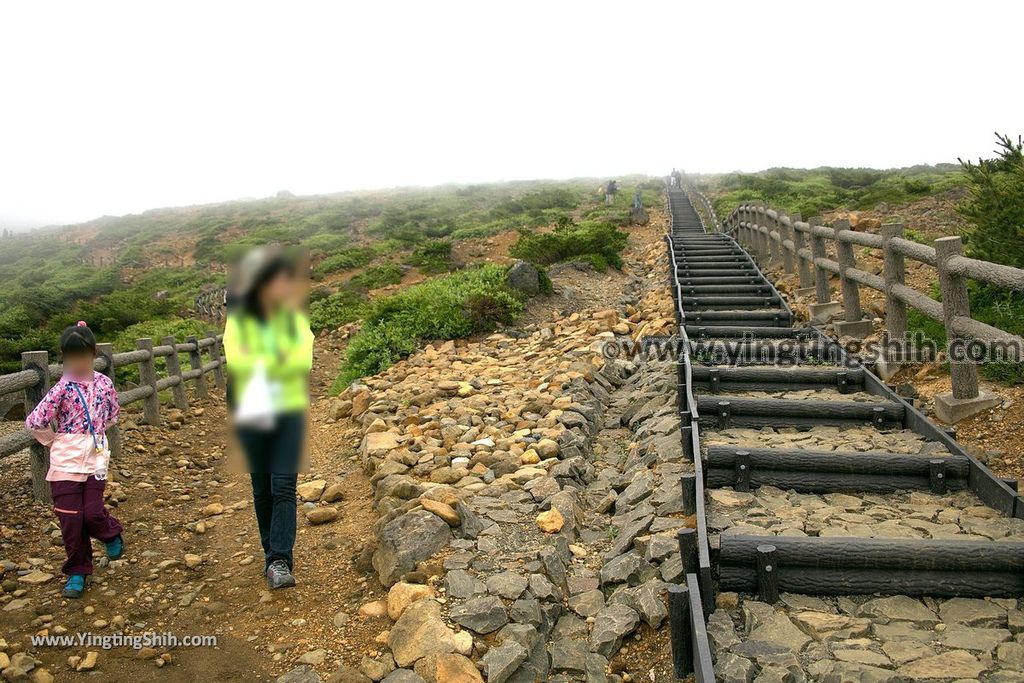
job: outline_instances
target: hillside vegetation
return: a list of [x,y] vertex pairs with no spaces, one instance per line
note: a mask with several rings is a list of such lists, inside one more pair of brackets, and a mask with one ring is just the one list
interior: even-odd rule
[[825,167],[813,169],[774,168],[756,173],[736,173],[692,177],[699,189],[707,193],[720,217],[725,218],[740,204],[747,202],[763,202],[790,212],[799,212],[806,219],[840,207],[855,209],[872,209],[881,204],[899,205],[961,187],[965,182],[963,168],[957,164],[940,164],[935,166],[922,165],[898,169],[834,168]]
[[[533,231],[581,223],[584,231],[607,231],[614,221],[622,224],[633,187],[643,179],[625,182],[614,206],[605,206],[595,191],[599,180],[539,181],[298,197],[282,191],[277,197],[203,206],[154,210],[122,217],[106,217],[79,225],[43,229],[0,240],[0,275],[6,285],[0,293],[0,373],[19,369],[21,351],[45,348],[55,355],[59,330],[79,319],[87,320],[102,341],[113,341],[118,349],[130,348],[138,337],[205,333],[214,323],[195,320],[193,309],[196,294],[224,286],[228,264],[249,248],[274,242],[305,247],[310,252],[314,285],[311,301],[311,319],[318,330],[336,327],[378,310],[372,306],[370,291],[399,283],[410,268],[425,277],[444,275],[466,265],[455,261],[451,249],[461,240],[484,237],[510,230]],[[658,180],[645,186],[645,199],[656,202]]]

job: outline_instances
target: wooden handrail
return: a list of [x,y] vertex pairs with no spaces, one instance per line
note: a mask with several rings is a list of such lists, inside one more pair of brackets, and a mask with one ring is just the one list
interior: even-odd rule
[[[884,225],[881,235],[850,230],[846,221],[839,221],[832,227],[817,225],[814,218],[806,222],[772,207],[747,203],[737,207],[723,223],[724,228],[753,253],[758,261],[782,266],[786,273],[799,272],[802,287],[814,286],[818,304],[830,303],[833,295],[827,282],[831,274],[839,277],[846,321],[853,322],[861,318],[858,288],[862,286],[884,293],[887,304],[886,332],[891,340],[904,340],[907,333],[906,306],[944,324],[948,340],[1024,345],[1023,338],[971,318],[965,283],[969,279],[1016,292],[1024,292],[1024,269],[964,257],[962,240],[958,237],[941,238],[937,248],[904,239],[902,226],[897,224]],[[904,260],[908,258],[936,268],[940,285],[941,302],[906,285]],[[955,362],[952,374],[954,395],[958,398],[978,397],[977,368],[972,362]],[[883,258],[883,271],[880,276],[857,268],[851,245],[881,250]]]
[[[173,338],[164,338],[162,345],[153,347],[150,339],[137,340],[138,349],[113,354],[110,344],[98,344],[98,356],[93,368],[113,379],[115,368],[136,365],[143,366],[140,375],[144,382],[141,386],[118,390],[118,399],[122,406],[147,400],[146,423],[155,424],[160,420],[158,404],[160,391],[174,389],[174,406],[187,409],[187,397],[181,388],[188,381],[196,382],[197,396],[206,396],[205,374],[213,373],[218,387],[224,387],[223,368],[226,362],[221,352],[222,335],[211,334],[201,339],[190,339],[183,343],[173,343]],[[54,380],[61,376],[62,368],[60,364],[49,364],[46,351],[23,352],[23,370],[0,376],[0,397],[23,392],[26,412],[33,409]],[[0,437],[0,460],[28,448],[32,451],[34,496],[42,501],[48,498],[48,491],[42,478],[46,473],[47,451],[37,443],[27,430],[23,429]],[[120,442],[115,425],[107,432],[114,460],[120,456]],[[161,357],[167,358],[165,377],[157,377],[154,360]],[[191,370],[183,370],[177,355],[184,353],[189,354]],[[203,353],[208,348],[209,360],[203,360]]]

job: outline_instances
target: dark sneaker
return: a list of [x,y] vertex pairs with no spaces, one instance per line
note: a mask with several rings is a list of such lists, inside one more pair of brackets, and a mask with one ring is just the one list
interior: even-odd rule
[[70,575],[61,593],[63,597],[74,599],[80,598],[83,594],[85,590],[86,577],[83,575]]
[[290,569],[284,560],[275,560],[267,567],[266,574],[267,584],[270,589],[275,589],[296,586],[296,581]]

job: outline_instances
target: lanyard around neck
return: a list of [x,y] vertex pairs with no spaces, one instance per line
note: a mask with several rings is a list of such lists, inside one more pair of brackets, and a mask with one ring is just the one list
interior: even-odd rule
[[89,431],[92,437],[97,450],[100,448],[96,433],[90,413],[89,403],[81,389],[77,383],[71,383],[82,402],[85,412],[85,417]]

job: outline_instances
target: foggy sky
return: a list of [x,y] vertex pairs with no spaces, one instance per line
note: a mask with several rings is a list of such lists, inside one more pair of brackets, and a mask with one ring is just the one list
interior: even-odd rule
[[79,221],[159,207],[270,195],[283,189],[302,194],[406,185],[667,172],[672,167],[708,172],[826,165],[892,167],[990,154],[995,132],[1024,133],[1024,93],[1018,81],[1021,3],[971,2],[598,2],[279,2],[39,2],[0,5],[0,227]]

